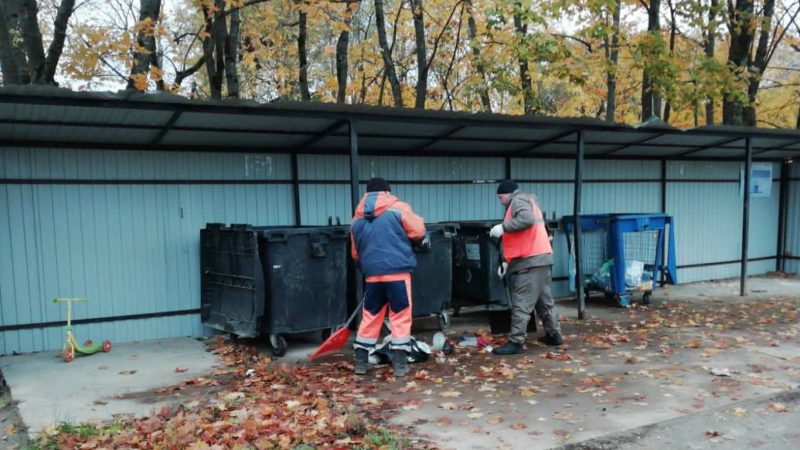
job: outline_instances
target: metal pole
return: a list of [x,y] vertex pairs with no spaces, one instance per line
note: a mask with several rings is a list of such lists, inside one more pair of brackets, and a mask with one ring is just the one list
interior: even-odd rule
[[[661,212],[666,215],[667,211],[667,162],[665,159],[661,161]],[[660,263],[661,267],[659,271],[660,277],[660,286],[663,287],[666,283],[666,275],[664,270],[666,263],[666,255],[667,241],[668,237],[665,231],[665,235],[662,244],[661,259]]]
[[296,152],[291,154],[291,160],[292,180],[293,186],[294,208],[295,225],[298,226],[302,225],[300,197],[298,156]]
[[581,269],[581,225],[580,221],[581,205],[581,197],[583,177],[584,147],[584,136],[581,130],[577,132],[576,148],[574,198],[574,206],[573,215],[575,219],[574,230],[575,277],[576,292],[578,308],[578,319],[582,320],[585,316],[585,304],[582,287],[583,279],[583,275]]
[[783,272],[785,268],[786,227],[788,200],[788,193],[790,173],[790,166],[785,160],[781,165],[780,176],[779,199],[778,228],[776,259],[776,271]]
[[740,296],[746,296],[746,283],[748,260],[749,214],[750,189],[752,157],[752,140],[750,136],[746,138],[745,170],[744,183],[743,206],[742,239],[742,256],[740,282]]
[[356,123],[354,119],[349,119],[349,136],[350,158],[351,203],[351,213],[354,213],[360,199],[359,184],[359,167],[358,144],[358,138],[357,134]]

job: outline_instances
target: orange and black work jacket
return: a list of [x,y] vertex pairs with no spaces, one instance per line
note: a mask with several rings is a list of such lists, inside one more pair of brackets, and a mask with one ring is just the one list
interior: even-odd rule
[[369,192],[360,200],[351,223],[351,250],[354,259],[359,262],[363,274],[367,277],[405,273],[411,272],[417,265],[411,242],[423,239],[426,232],[423,218],[415,214],[409,205],[400,201],[388,192]]
[[546,229],[545,220],[537,201],[529,194],[517,190],[512,194],[512,198],[507,208],[503,223],[504,233],[502,239],[504,261],[509,262],[509,270],[513,273],[520,272],[535,267],[553,265],[553,253]]

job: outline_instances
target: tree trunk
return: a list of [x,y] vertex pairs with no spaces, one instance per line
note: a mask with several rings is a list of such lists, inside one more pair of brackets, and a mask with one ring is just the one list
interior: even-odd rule
[[2,69],[3,81],[4,85],[20,84],[29,82],[29,75],[27,75],[26,62],[24,58],[24,54],[14,43],[11,31],[16,28],[17,22],[12,16],[10,9],[10,5],[3,1],[0,1],[0,66]]
[[416,56],[418,69],[417,77],[416,92],[415,108],[424,108],[427,97],[428,67],[423,12],[423,0],[410,0],[415,33]]
[[[231,11],[230,30],[226,37],[225,44],[225,68],[227,91],[227,96],[233,98],[239,98],[240,94],[239,89],[238,66],[238,46],[240,31],[240,10],[237,8]],[[225,21],[224,17],[217,20]]]
[[478,94],[485,112],[492,112],[492,110],[488,87],[488,80],[486,72],[486,68],[481,56],[480,47],[477,38],[477,26],[474,15],[472,0],[465,0],[468,16],[468,29],[471,48],[476,69],[481,78],[481,85],[478,90]]
[[[755,29],[748,24],[754,13],[754,0],[737,0],[734,11],[730,12],[731,22],[729,26],[731,36],[728,57],[729,64],[748,71],[751,59],[750,49],[754,40]],[[727,125],[744,125],[744,106],[741,100],[737,99],[729,94],[725,94],[723,98],[723,123]]]
[[374,0],[376,17],[376,24],[381,51],[381,55],[384,63],[384,69],[385,75],[389,82],[394,99],[395,107],[403,107],[402,93],[400,84],[396,72],[386,34],[386,27],[383,0]]
[[[534,113],[534,102],[531,76],[530,76],[527,56],[523,53],[518,52],[518,62],[520,73],[520,81],[524,104],[524,114],[530,114]],[[524,21],[521,12],[522,5],[519,1],[515,3],[514,23],[517,36],[523,43],[526,39],[527,31],[527,25]]]
[[137,47],[133,55],[133,62],[130,76],[127,85],[127,89],[146,90],[146,84],[140,83],[137,84],[136,79],[142,77],[147,78],[151,64],[151,58],[155,58],[155,26],[160,13],[161,0],[141,0],[139,17],[137,26],[139,30],[137,34]]
[[311,98],[309,89],[308,78],[308,61],[306,44],[307,42],[307,13],[300,8],[299,15],[298,36],[297,40],[298,46],[299,68],[299,86],[301,98],[304,101],[310,101]]
[[44,83],[55,85],[55,73],[62,53],[67,31],[68,21],[72,15],[75,4],[75,0],[62,0],[59,6],[53,27],[53,38],[48,48],[45,63]]
[[[646,121],[653,115],[660,117],[661,103],[660,97],[656,94],[650,74],[645,70],[643,71],[642,86],[642,94],[641,98],[642,108],[642,122]],[[653,33],[660,31],[660,0],[650,0],[648,11],[648,32]]]
[[761,25],[759,39],[754,60],[752,62],[752,66],[757,71],[753,76],[748,79],[748,96],[749,104],[743,109],[743,123],[748,126],[756,126],[756,115],[755,104],[762,76],[768,65],[770,57],[769,50],[772,32],[772,24],[775,8],[775,0],[765,0],[763,6],[763,16],[760,21]]
[[616,105],[616,70],[618,66],[619,52],[620,14],[621,16],[621,0],[616,0],[613,13],[612,24],[613,24],[610,54],[610,58],[612,69],[607,72],[607,96],[606,103],[607,107],[606,114],[606,122],[615,123]]
[[347,28],[341,32],[336,44],[336,68],[338,89],[337,92],[337,103],[345,103],[347,88],[348,72],[349,66],[348,62],[349,30],[353,11],[352,7],[357,4],[354,2],[348,2],[346,5],[346,11],[344,15],[344,23]]
[[206,6],[201,6],[205,20],[205,31],[207,35],[203,40],[203,58],[206,69],[211,99],[218,100],[222,99],[221,84],[221,77],[217,72],[217,66],[214,54],[216,43],[215,39],[217,22],[215,19],[215,13],[209,10]]
[[[669,51],[670,58],[673,56],[675,47],[677,30],[676,15],[676,9],[673,0],[667,0],[670,13],[670,28]],[[664,107],[663,120],[664,122],[669,123],[672,108],[671,101],[667,100]]]
[[[711,0],[711,4],[708,16],[708,27],[706,33],[706,39],[704,43],[705,56],[710,59],[714,59],[716,39],[716,18],[719,0]],[[715,98],[708,98],[705,107],[706,125],[713,125],[715,110],[714,106]]]
[[798,108],[798,113],[796,121],[796,129],[799,129],[800,131],[800,108]]
[[21,34],[31,76],[31,82],[35,84],[44,84],[45,64],[45,56],[43,47],[42,38],[38,23],[38,8],[35,0],[13,0],[8,3],[19,5],[17,11]]

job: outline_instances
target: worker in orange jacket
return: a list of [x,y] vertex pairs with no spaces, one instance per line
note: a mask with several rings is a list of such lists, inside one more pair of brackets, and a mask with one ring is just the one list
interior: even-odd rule
[[412,314],[411,273],[417,265],[412,248],[412,241],[423,241],[426,234],[424,219],[415,214],[410,206],[391,194],[390,185],[382,178],[371,178],[367,184],[367,191],[358,205],[351,223],[351,236],[352,256],[359,264],[362,272],[366,278],[365,297],[361,321],[354,344],[356,374],[365,374],[369,367],[369,352],[377,343],[385,315],[388,311],[391,330],[391,343],[393,372],[395,376],[403,376],[409,371],[407,360],[410,345]]
[[553,253],[547,232],[543,214],[535,197],[520,190],[513,180],[503,180],[498,187],[497,194],[499,202],[507,209],[502,223],[494,226],[490,231],[490,236],[494,238],[502,238],[502,249],[504,261],[498,269],[498,276],[502,278],[509,274],[513,275],[513,288],[511,293],[512,315],[511,328],[508,344],[493,350],[493,354],[504,355],[522,353],[526,336],[528,322],[534,309],[541,320],[546,334],[538,340],[547,345],[561,345],[563,341],[557,312],[551,292]]

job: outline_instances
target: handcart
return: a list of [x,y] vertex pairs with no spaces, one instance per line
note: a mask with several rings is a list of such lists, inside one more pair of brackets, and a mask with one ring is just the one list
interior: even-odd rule
[[[661,276],[664,283],[677,284],[674,229],[672,217],[664,214],[599,214],[597,215],[580,215],[581,237],[581,268],[583,273],[586,301],[592,292],[600,292],[613,299],[622,307],[628,307],[634,293],[642,291],[642,304],[649,304],[651,295]],[[565,216],[563,220],[570,257],[570,281],[574,291],[574,244],[572,240],[575,223],[575,216]],[[666,261],[662,263],[662,255],[666,239]]]

